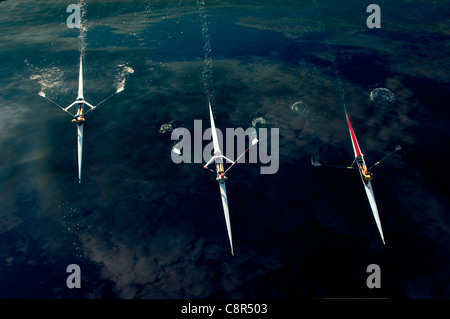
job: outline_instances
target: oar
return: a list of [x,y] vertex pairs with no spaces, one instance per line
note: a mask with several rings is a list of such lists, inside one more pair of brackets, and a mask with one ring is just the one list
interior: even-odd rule
[[92,108],[83,114],[84,115],[85,115],[96,108],[97,107],[105,102],[111,98],[115,95],[123,91],[124,89],[124,87],[120,87],[122,88],[117,89],[117,91],[112,94],[93,107],[90,107]]
[[203,168],[207,169],[216,174],[216,171],[215,171],[208,167],[206,167],[201,164],[203,167]]
[[352,166],[342,166],[338,165],[322,164],[315,158],[313,157],[311,157],[311,163],[312,165],[317,167],[319,166],[335,168],[353,169],[356,169],[356,167]]
[[68,114],[72,117],[74,116],[74,115],[55,102],[47,97],[46,97],[45,93],[41,91],[41,92],[38,93],[38,95],[44,98],[50,102],[55,105],[63,111]]
[[226,174],[228,170],[230,170],[244,154],[254,145],[258,142],[258,140],[256,137],[252,142],[252,144],[237,158],[230,166],[227,170],[225,170],[224,174]]
[[393,151],[387,155],[377,162],[372,166],[369,169],[369,170],[378,165],[383,161],[392,155],[396,152],[402,149],[403,148],[399,145],[397,145]]

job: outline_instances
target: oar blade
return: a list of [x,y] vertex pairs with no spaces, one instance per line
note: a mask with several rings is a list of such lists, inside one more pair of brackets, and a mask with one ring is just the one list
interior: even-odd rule
[[316,167],[321,166],[321,164],[315,157],[311,157],[311,164]]

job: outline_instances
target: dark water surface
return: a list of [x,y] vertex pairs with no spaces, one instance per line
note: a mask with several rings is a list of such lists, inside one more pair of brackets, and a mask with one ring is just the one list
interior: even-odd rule
[[[366,25],[366,4],[362,1],[343,1],[337,6],[331,1],[245,1],[238,5],[232,1],[115,1],[86,1],[84,23],[86,35],[78,40],[79,30],[67,28],[67,1],[50,1],[42,4],[10,0],[0,3],[0,150],[0,298],[361,298],[370,297],[407,298],[450,298],[450,226],[448,191],[442,173],[449,150],[450,50],[449,6],[445,2],[401,1],[377,1],[382,9],[382,28],[370,30]],[[256,117],[264,117],[267,129],[279,128],[279,169],[275,175],[259,174],[262,163],[240,164],[229,171],[228,193],[235,252],[231,257],[217,182],[200,164],[173,164],[171,132],[159,133],[163,123],[194,130],[194,120],[203,120],[203,129],[210,127],[204,87],[210,89],[217,128],[248,128]],[[383,247],[358,172],[311,166],[310,157],[315,156],[325,163],[351,165],[353,153],[344,114],[344,102],[369,166],[401,144],[403,149],[374,169],[373,186],[386,241]],[[69,117],[36,94],[41,90],[64,107],[76,98],[80,45],[84,45],[84,96],[89,103],[96,104],[124,83],[125,90],[85,117],[82,183],[77,180],[76,130]],[[68,289],[66,266],[76,263],[81,267],[82,289]],[[374,263],[381,267],[381,289],[366,288],[367,266]],[[382,87],[394,93],[395,103],[376,103],[370,100],[370,91]],[[292,105],[301,100],[301,108],[293,110]],[[211,50],[204,49],[205,41],[210,41]]]

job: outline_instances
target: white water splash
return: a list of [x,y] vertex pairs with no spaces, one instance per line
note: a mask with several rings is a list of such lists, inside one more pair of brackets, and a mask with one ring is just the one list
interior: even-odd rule
[[305,102],[300,100],[300,101],[295,102],[291,107],[291,110],[295,113],[299,114],[303,117],[306,117],[309,113],[309,107]]
[[160,133],[164,134],[164,133],[173,131],[174,128],[172,124],[170,123],[165,124],[161,125],[159,132]]
[[394,93],[389,90],[385,88],[375,88],[370,94],[370,98],[372,102],[383,104],[387,104],[391,103],[391,104],[395,102],[395,97]]
[[134,69],[130,67],[125,64],[119,64],[116,69],[116,73],[114,83],[114,87],[116,88],[116,92],[118,92],[122,91],[125,87],[126,80],[130,74],[134,73]]
[[[43,68],[39,68],[35,66],[30,62],[26,58],[24,61],[27,66],[27,70],[30,75],[29,77],[30,79],[39,83],[41,87],[40,91],[45,93],[46,90],[50,88],[61,89],[63,86],[63,78],[64,72],[60,69],[54,66],[50,67]],[[64,91],[67,92],[67,88],[64,89]]]
[[267,121],[262,117],[258,117],[253,119],[251,124],[253,128],[261,127],[266,125],[267,123]]

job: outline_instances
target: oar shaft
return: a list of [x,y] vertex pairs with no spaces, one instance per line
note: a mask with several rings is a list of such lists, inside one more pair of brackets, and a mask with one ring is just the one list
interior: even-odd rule
[[103,100],[94,107],[96,107],[103,103],[112,97],[116,94],[118,93],[116,92],[115,92]]
[[394,154],[396,152],[402,148],[398,146],[394,149],[394,150],[377,162],[372,166],[369,169],[369,170],[374,167],[378,165],[383,161]]
[[225,170],[224,174],[226,174],[228,170],[230,170],[237,162],[250,148],[251,146],[249,147],[233,162],[227,170]]
[[353,163],[352,166],[344,166],[340,165],[324,164],[320,163],[319,161],[314,158],[311,158],[311,164],[314,166],[319,166],[335,168],[356,169],[354,168],[357,168],[353,166]]
[[333,168],[337,168],[352,169],[356,169],[356,167],[352,166],[343,166],[335,165],[325,164],[321,164],[320,166]]
[[73,116],[73,114],[68,111],[58,104],[49,98],[43,95],[39,95],[41,96],[59,108],[63,111],[71,116]]

